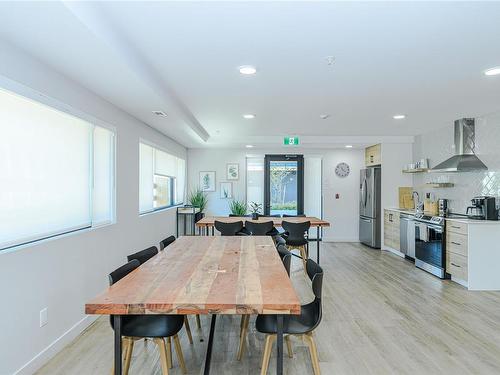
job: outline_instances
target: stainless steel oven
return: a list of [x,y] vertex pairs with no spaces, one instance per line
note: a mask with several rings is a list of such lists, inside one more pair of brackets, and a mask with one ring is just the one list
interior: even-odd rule
[[433,217],[421,214],[415,217],[415,265],[420,268],[442,279],[446,278],[445,265],[446,259],[444,223],[444,218],[435,216]]

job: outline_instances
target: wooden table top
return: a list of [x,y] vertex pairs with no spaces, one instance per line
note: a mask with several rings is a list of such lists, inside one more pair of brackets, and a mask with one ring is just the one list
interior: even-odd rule
[[206,314],[212,313],[229,314],[300,314],[300,302],[270,236],[215,236],[211,237],[199,236],[187,236],[179,238],[165,249],[85,305],[85,313],[90,314]]
[[230,223],[240,221],[244,222],[249,221],[259,223],[273,221],[275,227],[281,227],[282,222],[285,221],[297,223],[301,222],[310,221],[312,227],[329,227],[330,223],[321,219],[314,217],[287,217],[283,218],[279,217],[260,217],[256,220],[252,220],[251,217],[226,217],[210,216],[206,216],[197,222],[195,226],[202,227],[207,227],[214,226],[214,221],[220,221],[226,223]]

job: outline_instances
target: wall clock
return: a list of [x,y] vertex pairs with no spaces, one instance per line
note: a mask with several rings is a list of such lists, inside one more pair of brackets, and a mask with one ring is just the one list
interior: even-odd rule
[[347,177],[350,173],[350,168],[348,164],[344,162],[342,162],[338,164],[335,169],[335,174],[339,177]]

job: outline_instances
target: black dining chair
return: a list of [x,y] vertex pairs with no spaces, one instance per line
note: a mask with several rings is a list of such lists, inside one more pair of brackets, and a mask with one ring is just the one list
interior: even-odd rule
[[239,221],[230,223],[221,222],[219,221],[215,221],[214,224],[215,228],[220,232],[222,236],[226,236],[245,235],[241,232],[244,227],[243,225],[243,221]]
[[[318,355],[316,345],[313,336],[313,331],[317,328],[321,321],[322,317],[322,292],[323,270],[317,263],[308,258],[306,268],[308,276],[312,283],[312,291],[314,295],[314,300],[307,304],[301,306],[301,311],[300,315],[289,315],[285,316],[283,324],[283,329],[289,357],[293,357],[293,353],[290,338],[290,336],[297,336],[302,338],[308,345],[312,361],[314,373],[316,375],[320,375],[320,369]],[[273,342],[276,338],[277,332],[277,322],[276,315],[258,315],[256,321],[256,330],[267,335],[266,338],[263,358],[261,375],[266,374],[268,368]]]
[[[172,368],[171,345],[171,338],[173,338],[175,348],[181,369],[184,374],[187,372],[179,339],[177,334],[184,324],[184,315],[121,315],[122,323],[123,355],[124,361],[123,374],[127,375],[129,371],[134,343],[134,341],[144,338],[152,338],[159,348],[162,371],[164,375],[168,374],[168,368]],[[109,284],[112,285],[119,281],[140,266],[139,260],[134,259],[109,274]],[[112,316],[110,316],[111,325],[114,329],[114,324]],[[165,338],[167,338],[167,346],[165,343]]]
[[[250,315],[246,314],[241,316],[240,329],[240,337],[239,348],[237,354],[237,360],[240,361],[242,357],[247,335]],[[280,245],[277,250],[286,272],[290,277],[291,253],[287,250],[285,245]]]
[[158,249],[156,246],[152,246],[144,250],[131,254],[127,256],[127,261],[131,262],[130,261],[135,259],[139,261],[140,265],[144,263],[153,257],[158,254]]
[[296,223],[283,220],[282,225],[283,229],[287,232],[287,236],[284,237],[288,250],[298,249],[303,263],[304,269],[304,273],[306,270],[306,261],[308,258],[307,250],[308,240],[306,237],[306,233],[310,227],[310,222],[308,221]]
[[174,242],[175,242],[176,238],[173,235],[166,238],[160,242],[160,251],[164,250],[165,248]]
[[[271,215],[261,215],[258,217],[263,218],[281,218],[281,215],[279,214],[273,214]],[[275,227],[273,227],[273,228],[269,234],[269,235],[273,236],[273,237],[281,234],[277,228]]]
[[249,235],[262,236],[269,236],[273,235],[271,233],[274,228],[274,224],[273,221],[263,222],[258,222],[246,221],[245,223],[245,227],[246,231]]

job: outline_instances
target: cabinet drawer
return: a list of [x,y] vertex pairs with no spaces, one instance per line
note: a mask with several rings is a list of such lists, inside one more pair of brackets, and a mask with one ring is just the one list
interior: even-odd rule
[[467,257],[468,255],[468,236],[452,232],[447,232],[446,241],[446,251]]
[[461,280],[468,281],[468,268],[467,261],[468,263],[468,258],[464,256],[449,252],[446,252],[446,271],[453,276]]
[[467,235],[468,233],[468,225],[465,223],[458,222],[449,220],[446,224],[446,231],[460,234]]

